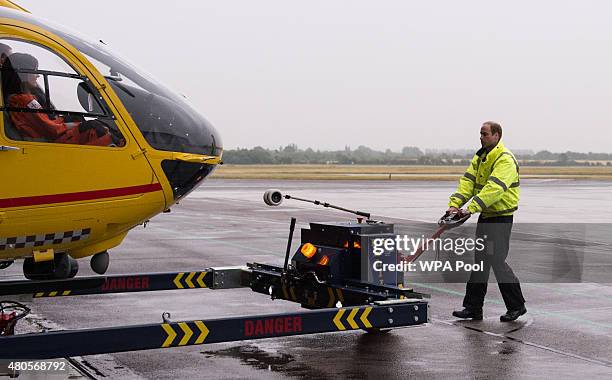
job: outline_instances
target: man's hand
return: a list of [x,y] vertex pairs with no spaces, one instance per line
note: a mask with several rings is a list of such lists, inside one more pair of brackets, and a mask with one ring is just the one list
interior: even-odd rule
[[447,211],[445,212],[448,213],[455,213],[459,212],[459,209],[455,207],[451,207],[453,206],[449,207]]
[[471,215],[471,212],[466,209],[459,209],[458,212],[458,214],[462,217],[467,215]]

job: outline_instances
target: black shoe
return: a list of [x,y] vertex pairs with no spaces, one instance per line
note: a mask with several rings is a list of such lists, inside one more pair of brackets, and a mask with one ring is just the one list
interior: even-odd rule
[[512,311],[507,311],[505,315],[500,316],[500,321],[503,322],[508,322],[516,320],[519,317],[527,312],[526,308],[523,306],[521,309]]
[[483,318],[483,314],[482,309],[478,310],[474,310],[466,308],[462,309],[464,310],[458,311],[453,311],[452,315],[458,318],[467,319],[471,318],[473,320],[482,320]]

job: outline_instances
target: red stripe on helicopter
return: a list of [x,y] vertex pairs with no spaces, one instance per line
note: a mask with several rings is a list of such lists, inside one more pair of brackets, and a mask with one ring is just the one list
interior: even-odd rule
[[160,191],[162,188],[160,183],[141,185],[128,187],[90,191],[71,193],[58,194],[16,198],[0,199],[0,208],[5,208],[29,206],[49,204],[73,202],[102,199],[103,198],[111,198],[139,194]]

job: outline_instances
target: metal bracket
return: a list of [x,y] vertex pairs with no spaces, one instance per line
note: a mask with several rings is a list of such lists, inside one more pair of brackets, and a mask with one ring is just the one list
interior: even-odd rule
[[244,287],[242,279],[243,277],[243,272],[248,269],[244,266],[233,266],[231,267],[217,267],[211,268],[213,279],[211,289],[228,289],[239,288]]

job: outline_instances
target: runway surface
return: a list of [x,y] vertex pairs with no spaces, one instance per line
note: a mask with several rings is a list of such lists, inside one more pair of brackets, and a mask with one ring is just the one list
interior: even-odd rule
[[[480,322],[458,321],[449,314],[460,306],[464,290],[462,283],[425,283],[405,278],[416,290],[431,294],[432,323],[420,327],[395,330],[385,335],[369,335],[358,331],[123,353],[75,358],[96,377],[159,378],[274,378],[300,377],[321,378],[502,378],[612,378],[612,274],[612,239],[609,226],[612,221],[612,184],[608,182],[587,182],[556,180],[524,180],[521,207],[516,216],[510,260],[522,280],[529,313],[513,323],[503,324],[498,321],[505,308],[497,287],[491,283],[485,306],[485,319]],[[109,273],[188,271],[214,266],[242,265],[250,261],[282,264],[290,217],[298,217],[298,228],[314,221],[344,221],[352,219],[351,215],[288,200],[276,209],[263,204],[262,195],[267,188],[278,188],[290,194],[371,212],[375,218],[395,223],[400,228],[408,229],[437,220],[446,207],[447,197],[454,190],[455,182],[385,181],[297,181],[213,180],[208,181],[169,213],[157,216],[146,227],[133,230],[123,244],[112,251]],[[162,312],[170,312],[175,320],[297,311],[298,305],[253,293],[249,289],[217,290],[192,290],[28,300],[39,319],[55,328],[71,329],[159,322]],[[583,282],[552,283],[548,264],[554,261],[558,254],[579,260]],[[0,273],[3,279],[16,279],[21,268],[14,266]],[[534,259],[530,255],[539,255],[541,266],[520,264]],[[93,275],[84,260],[79,275]],[[552,231],[546,226],[560,222],[566,224]],[[293,249],[298,247],[299,233],[294,239]]]

